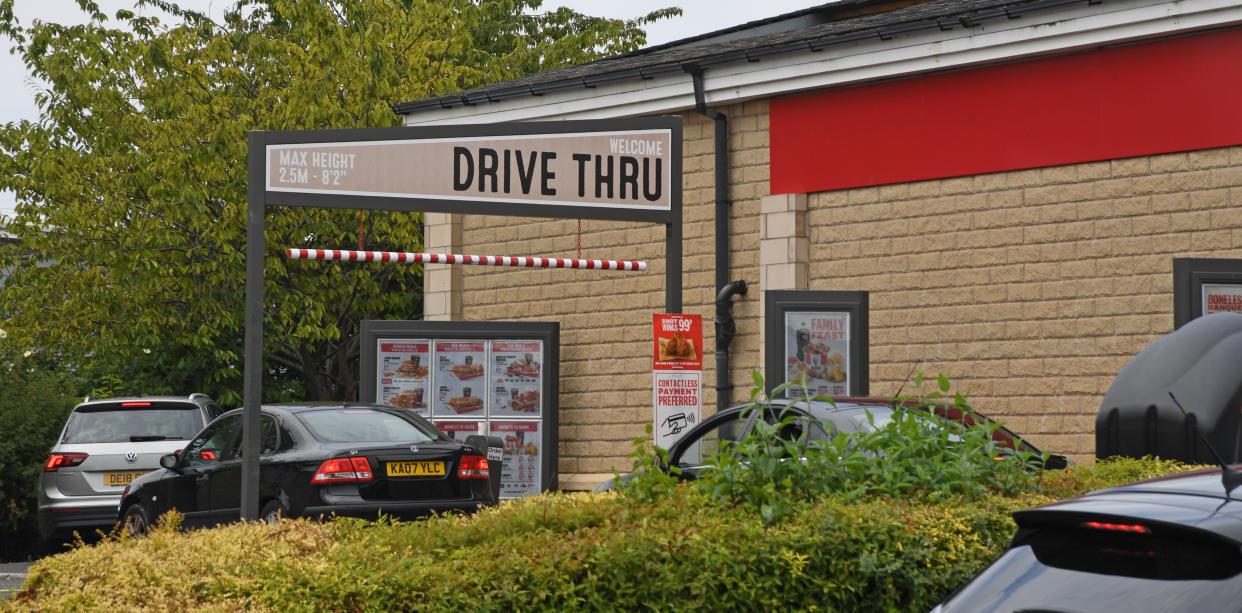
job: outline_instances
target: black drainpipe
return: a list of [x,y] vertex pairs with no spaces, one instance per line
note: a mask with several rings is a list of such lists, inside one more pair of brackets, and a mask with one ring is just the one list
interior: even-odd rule
[[746,295],[748,286],[744,280],[729,282],[729,256],[730,252],[729,225],[731,202],[729,198],[728,158],[728,127],[726,114],[706,108],[703,81],[703,71],[701,67],[691,65],[684,67],[692,76],[696,108],[697,112],[714,120],[715,158],[715,255],[715,286],[718,292],[716,300],[716,395],[718,412],[730,404],[732,388],[728,348],[736,332],[736,324],[733,318],[731,297],[735,294]]

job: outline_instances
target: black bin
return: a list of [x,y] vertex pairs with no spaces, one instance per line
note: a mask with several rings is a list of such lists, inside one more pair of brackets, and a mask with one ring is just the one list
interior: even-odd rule
[[[1242,414],[1242,314],[1220,312],[1194,319],[1181,328],[1155,341],[1136,356],[1121,370],[1105,394],[1096,422],[1096,454],[1098,458],[1151,456],[1202,464],[1215,464],[1217,460],[1195,432],[1201,432],[1226,462],[1237,464],[1242,446],[1240,424]],[[1170,391],[1186,411],[1185,416],[1172,402]]]

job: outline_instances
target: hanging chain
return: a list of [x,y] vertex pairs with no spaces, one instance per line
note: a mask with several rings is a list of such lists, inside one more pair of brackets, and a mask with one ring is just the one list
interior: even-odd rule
[[365,212],[360,212],[359,219],[359,250],[364,250],[364,226]]
[[582,258],[582,224],[580,219],[578,220],[577,239],[577,258],[580,259]]

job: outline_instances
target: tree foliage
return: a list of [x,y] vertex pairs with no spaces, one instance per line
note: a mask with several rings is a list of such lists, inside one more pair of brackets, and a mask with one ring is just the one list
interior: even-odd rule
[[[162,0],[137,0],[136,7],[106,16],[92,0],[79,0],[85,24],[19,23],[12,13],[13,0],[0,0],[0,28],[38,83],[39,119],[0,126],[0,187],[17,193],[16,216],[2,226],[22,243],[0,249],[0,269],[14,267],[0,294],[0,315],[14,343],[54,349],[94,376],[123,380],[128,393],[207,391],[226,404],[239,403],[243,345],[247,131],[398,126],[391,104],[440,95],[637,48],[645,42],[643,25],[680,12],[670,8],[630,20],[600,19],[565,9],[539,13],[542,0],[237,0],[220,21]],[[364,241],[367,249],[417,251],[421,243],[421,214],[290,208],[269,209],[266,222],[265,396],[340,398],[356,395],[358,322],[363,319],[411,319],[421,314],[421,268],[286,261],[280,253],[290,247],[341,248]]]

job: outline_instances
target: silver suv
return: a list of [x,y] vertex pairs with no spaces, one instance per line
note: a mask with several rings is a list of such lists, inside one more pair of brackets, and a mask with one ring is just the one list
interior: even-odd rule
[[51,449],[40,480],[38,514],[41,536],[46,541],[65,536],[76,530],[84,533],[99,528],[107,530],[115,525],[122,492],[134,477],[159,468],[160,456],[178,451],[210,421],[225,411],[206,394],[196,393],[187,397],[157,396],[99,399],[87,399],[73,409],[57,442]]

